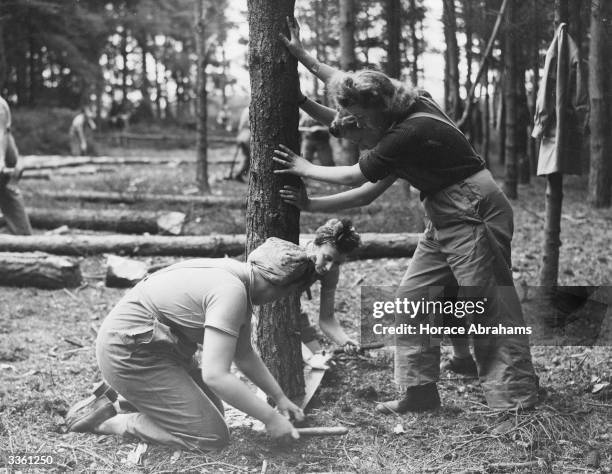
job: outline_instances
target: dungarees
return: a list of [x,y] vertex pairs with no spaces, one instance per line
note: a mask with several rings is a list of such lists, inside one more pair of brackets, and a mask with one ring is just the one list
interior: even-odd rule
[[[195,340],[201,341],[203,337],[187,335],[192,329],[178,325],[141,303],[140,288],[136,286],[126,294],[105,319],[98,333],[96,352],[98,363],[104,379],[137,409],[139,413],[132,413],[126,432],[147,441],[178,446],[185,448],[205,450],[225,446],[229,441],[229,432],[223,417],[222,401],[202,382],[201,373],[193,357],[197,347]],[[216,268],[210,267],[212,279]]]
[[[482,170],[468,178],[448,187],[425,199],[423,203],[428,217],[425,233],[421,236],[417,248],[398,290],[397,297],[415,300],[433,299],[441,293],[445,286],[459,286],[463,295],[487,300],[486,314],[478,321],[486,326],[524,326],[523,315],[519,299],[513,283],[510,260],[511,241],[513,230],[512,208],[488,170]],[[528,337],[512,335],[474,336],[475,357],[480,379],[489,408],[506,409],[533,406],[537,400],[537,381],[531,361]],[[395,379],[400,386],[409,387],[435,382],[439,379],[440,348],[438,339],[419,334],[411,336],[398,336],[396,340]],[[415,323],[398,314],[398,323]],[[421,314],[417,320],[425,321],[429,315]]]

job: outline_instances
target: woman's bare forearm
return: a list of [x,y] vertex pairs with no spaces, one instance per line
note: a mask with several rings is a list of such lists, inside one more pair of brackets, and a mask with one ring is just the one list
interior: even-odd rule
[[312,100],[308,100],[301,105],[301,109],[314,119],[327,126],[330,126],[336,115],[336,110],[332,108],[327,107]]
[[346,209],[368,205],[385,191],[397,178],[394,176],[390,176],[376,183],[367,182],[359,187],[355,188],[339,193],[327,196],[315,197],[309,198],[307,211],[312,212],[334,212]]
[[341,71],[332,67],[322,63],[316,58],[302,49],[294,52],[296,59],[308,69],[313,74],[324,82],[326,83],[336,74],[340,73]]

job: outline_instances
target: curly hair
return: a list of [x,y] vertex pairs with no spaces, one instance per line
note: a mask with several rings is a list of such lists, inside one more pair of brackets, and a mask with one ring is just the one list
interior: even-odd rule
[[316,230],[314,244],[318,246],[328,243],[336,247],[340,253],[349,253],[358,247],[361,242],[360,236],[355,230],[350,219],[339,219],[333,218],[326,222]]
[[381,110],[390,114],[391,118],[395,120],[405,115],[408,109],[418,97],[418,93],[413,87],[391,78],[379,71],[366,69],[354,72],[334,74],[328,85],[328,94],[337,107],[345,108],[355,105],[365,108]]

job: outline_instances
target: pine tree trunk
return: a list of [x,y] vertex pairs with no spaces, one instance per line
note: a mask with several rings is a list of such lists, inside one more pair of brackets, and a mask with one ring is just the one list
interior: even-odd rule
[[490,160],[489,156],[490,144],[490,99],[489,88],[488,67],[483,76],[483,85],[485,93],[483,108],[483,133],[482,131],[483,141],[482,152],[483,158],[487,167],[490,168]]
[[0,96],[4,96],[4,88],[7,78],[7,68],[6,53],[4,39],[4,27],[3,20],[0,19]]
[[162,117],[161,98],[162,92],[161,81],[159,75],[159,69],[160,65],[157,59],[156,55],[154,56],[155,64],[155,84],[156,92],[155,99],[156,115],[159,121]]
[[122,89],[122,103],[124,107],[127,105],[128,97],[127,98],[128,90],[128,86],[127,82],[129,71],[127,63],[127,30],[124,24],[121,36],[121,54],[123,63],[122,68],[122,81],[121,85]]
[[[341,30],[340,39],[340,44],[341,56],[340,61],[341,69],[345,71],[354,71],[356,68],[355,43],[355,0],[340,0],[340,26]],[[345,139],[341,139],[342,151],[342,165],[351,165],[357,162],[359,155],[359,150],[357,145]]]
[[464,13],[463,17],[465,26],[465,40],[466,76],[465,85],[466,97],[469,97],[470,90],[472,86],[472,82],[473,42],[472,19],[473,12],[472,11],[472,0],[463,0],[463,7]]
[[410,75],[412,83],[415,87],[418,85],[418,69],[419,47],[419,43],[418,38],[416,33],[417,25],[416,19],[417,15],[416,5],[415,0],[410,0],[410,7],[409,22],[411,39],[412,53],[412,58],[410,71]]
[[[545,232],[542,264],[540,270],[539,285],[548,288],[558,286],[559,252],[561,242],[560,238],[563,191],[563,175],[559,173],[553,173],[547,176],[547,181],[545,215]],[[558,94],[568,86],[565,80],[567,76],[568,60],[567,54],[561,54],[557,61],[556,107],[556,146],[559,154],[566,152],[567,130],[565,113],[567,105],[562,102],[562,97],[567,98],[566,94]],[[568,0],[555,0],[555,26],[568,21]],[[565,161],[560,156],[560,162]]]
[[208,179],[207,146],[207,91],[206,86],[207,78],[206,69],[208,61],[206,46],[205,15],[206,9],[204,3],[207,0],[196,0],[196,35],[197,57],[197,140],[196,179],[201,193],[206,194],[210,193],[210,188]]
[[[273,150],[281,143],[298,152],[298,114],[297,99],[299,86],[296,61],[286,50],[278,38],[280,31],[287,35],[286,18],[293,16],[294,0],[248,0],[249,22],[249,58],[251,89],[250,116],[252,160],[247,203],[247,254],[268,238],[274,236],[297,243],[299,234],[299,211],[294,207],[283,203],[279,196],[279,189],[286,184],[299,185],[298,178],[282,177],[274,174]],[[294,294],[272,304],[262,306],[257,309],[256,339],[259,351],[264,361],[287,395],[294,398],[304,393],[304,385],[299,327],[299,295]]]
[[519,54],[517,60],[515,84],[516,112],[516,144],[518,175],[519,184],[529,184],[531,175],[528,152],[528,143],[529,139],[528,135],[529,121],[529,111],[527,103],[527,93],[525,85],[525,73],[526,71],[525,58],[523,54]]
[[[540,63],[539,52],[539,38],[538,29],[534,27],[532,33],[531,57],[533,74],[531,95],[530,99],[531,105],[530,113],[531,117],[531,123],[532,127],[530,131],[533,129],[533,119],[535,115],[535,106],[537,101],[537,97],[539,85]],[[530,132],[529,144],[530,174],[535,176],[537,171],[537,152],[538,148],[536,139],[531,137],[531,133]],[[531,0],[532,2],[531,8],[532,12],[532,17],[536,18],[538,12],[537,5],[537,0]]]
[[610,135],[610,105],[605,101],[611,97],[610,93],[612,88],[609,76],[611,71],[610,53],[606,48],[606,40],[604,26],[611,18],[609,6],[599,0],[591,0],[589,76],[590,115],[590,153],[589,190],[588,201],[594,207],[608,207],[611,203],[610,162],[612,149]]
[[516,86],[515,84],[517,76],[515,39],[512,31],[515,8],[515,0],[510,0],[508,7],[505,36],[504,51],[504,73],[505,81],[504,85],[505,119],[505,168],[504,191],[508,198],[513,199],[517,199],[517,164],[516,141]]
[[456,34],[457,30],[457,26],[455,4],[454,0],[443,0],[443,17],[444,33],[446,45],[445,57],[446,61],[445,90],[445,109],[452,119],[458,119],[460,116],[460,110],[461,106],[459,88],[459,53]]
[[401,21],[402,17],[401,10],[402,8],[400,0],[386,0],[385,7],[387,30],[387,55],[386,74],[393,78],[399,79],[401,72],[401,59],[400,52],[401,30]]

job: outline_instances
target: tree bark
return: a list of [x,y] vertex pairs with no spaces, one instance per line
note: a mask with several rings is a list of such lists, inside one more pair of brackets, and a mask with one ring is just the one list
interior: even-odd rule
[[446,61],[445,90],[445,109],[449,116],[455,120],[459,118],[461,105],[460,101],[459,82],[459,52],[456,34],[457,26],[455,4],[454,0],[443,0],[443,17],[444,33],[446,45],[445,57]]
[[[539,44],[539,38],[538,28],[533,27],[532,34],[531,57],[533,74],[531,95],[530,99],[531,105],[530,113],[531,117],[531,127],[529,135],[529,150],[530,174],[535,176],[537,171],[537,154],[538,148],[536,139],[530,136],[533,129],[533,122],[535,114],[535,108],[537,100],[537,96],[539,87],[540,63]],[[537,0],[531,0],[531,7],[532,17],[535,19],[538,13]]]
[[[287,34],[286,17],[293,17],[294,0],[248,0],[249,22],[249,62],[251,89],[250,116],[252,161],[247,202],[247,253],[254,249],[269,237],[274,236],[298,243],[299,229],[299,209],[282,202],[278,192],[284,184],[300,185],[299,179],[292,177],[284,177],[274,174],[273,152],[280,142],[298,153],[298,113],[297,100],[299,84],[297,73],[297,63],[278,39],[279,32]],[[287,395],[294,398],[304,393],[304,385],[299,328],[299,295],[294,293],[276,302],[259,307],[256,312],[257,320],[256,328],[258,349],[264,361]]]
[[489,156],[490,144],[490,128],[491,124],[490,115],[490,97],[489,90],[488,67],[484,74],[483,87],[485,92],[483,108],[483,129],[482,133],[483,139],[482,152],[483,158],[487,167],[490,168],[490,160]]
[[[340,27],[341,31],[340,36],[340,66],[343,71],[353,71],[357,68],[355,50],[355,19],[356,13],[355,8],[355,0],[340,0]],[[341,139],[342,151],[342,165],[351,165],[357,163],[359,155],[359,150],[357,145],[345,139]]]
[[[247,240],[244,235],[182,236],[99,235],[50,235],[16,236],[5,234],[0,236],[0,252],[30,252],[39,250],[53,254],[78,256],[110,253],[136,256],[141,255],[201,257],[238,256],[244,254]],[[391,258],[404,258],[413,256],[420,234],[412,233],[363,233],[361,246],[349,255],[348,260]],[[316,237],[312,234],[301,234],[299,240],[302,246]]]
[[411,39],[412,53],[412,58],[410,71],[410,75],[413,86],[418,86],[418,63],[419,55],[420,51],[418,38],[416,33],[417,27],[417,23],[416,19],[417,15],[416,3],[415,0],[410,0],[410,7],[409,22]]
[[516,6],[515,0],[510,0],[508,6],[505,36],[504,51],[504,70],[505,82],[504,86],[505,118],[505,168],[504,191],[509,199],[515,199],[518,197],[517,192],[517,173],[516,132],[516,84],[517,72],[516,61],[517,53],[515,45],[515,38],[513,33],[514,21],[514,14]]
[[[539,285],[546,288],[558,286],[559,250],[561,243],[560,237],[563,190],[563,173],[553,173],[547,176],[547,181],[545,215],[545,232],[542,264],[539,277]],[[561,53],[557,59],[556,107],[556,146],[559,154],[566,153],[568,136],[567,135],[567,119],[566,115],[567,105],[564,101],[568,94],[562,93],[567,87],[566,80],[569,60],[567,52],[567,44],[565,48],[560,47]],[[556,26],[562,23],[568,23],[568,5],[567,0],[556,0],[555,16]],[[561,156],[560,161],[565,162]]]
[[53,289],[77,287],[82,284],[82,277],[78,261],[64,257],[37,252],[23,253],[0,252],[0,286],[20,286],[36,287],[46,289]]
[[196,146],[197,152],[196,179],[201,193],[206,194],[210,194],[210,188],[208,178],[207,147],[207,91],[206,87],[207,77],[206,69],[208,62],[208,53],[206,43],[205,17],[207,0],[196,0],[196,34],[197,56],[197,77],[196,81],[197,95],[197,142]]
[[387,58],[386,71],[387,75],[393,78],[399,79],[401,72],[401,56],[400,54],[402,7],[400,0],[386,0],[385,6],[387,33]]
[[525,55],[517,51],[516,68],[515,86],[516,114],[516,145],[517,160],[518,180],[520,184],[529,184],[531,175],[528,151],[528,143],[529,139],[528,132],[530,120],[527,102],[527,93],[525,85],[526,59]]
[[0,96],[4,96],[4,88],[7,78],[7,65],[5,45],[4,38],[4,20],[0,19]]
[[124,107],[127,105],[128,99],[128,86],[127,81],[129,73],[129,69],[127,63],[127,47],[128,35],[127,30],[125,25],[123,25],[121,35],[121,43],[122,69],[122,103]]
[[605,21],[610,21],[609,6],[599,0],[591,0],[589,77],[590,119],[590,162],[588,194],[588,202],[595,208],[606,207],[610,206],[611,202],[610,162],[612,149],[610,135],[610,105],[606,100],[612,90],[610,78],[611,63],[607,47],[604,27]]
[[53,191],[41,190],[31,194],[39,198],[63,200],[79,200],[91,202],[124,203],[131,204],[139,202],[160,202],[176,204],[187,204],[207,206],[223,206],[235,208],[240,208],[244,206],[244,199],[239,199],[231,197],[217,196],[201,196],[134,193],[107,192],[85,191]]

